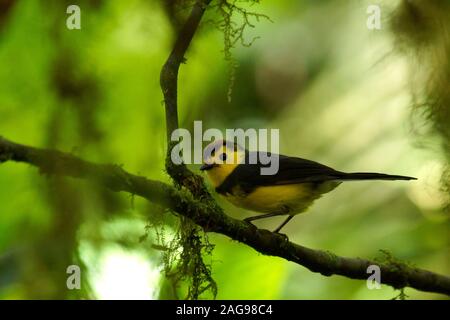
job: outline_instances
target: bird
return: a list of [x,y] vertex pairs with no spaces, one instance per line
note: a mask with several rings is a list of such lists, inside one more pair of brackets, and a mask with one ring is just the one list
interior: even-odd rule
[[[278,216],[288,216],[273,232],[280,233],[281,229],[295,216],[306,211],[321,196],[333,190],[343,182],[362,180],[416,180],[416,178],[407,176],[368,172],[345,173],[314,161],[292,156],[278,155],[279,163],[278,171],[272,175],[261,175],[261,168],[268,165],[248,161],[253,157],[262,155],[259,151],[249,151],[238,144],[227,140],[215,140],[204,148],[203,163],[199,170],[207,173],[208,178],[215,190],[219,194],[235,206],[262,214],[251,216],[243,220],[249,223],[260,219]],[[272,156],[277,154],[264,153]]]

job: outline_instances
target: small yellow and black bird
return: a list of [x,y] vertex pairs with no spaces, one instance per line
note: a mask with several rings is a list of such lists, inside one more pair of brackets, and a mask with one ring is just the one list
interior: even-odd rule
[[363,172],[351,173],[340,172],[329,167],[313,161],[300,158],[280,155],[278,157],[279,165],[278,172],[273,175],[261,175],[260,168],[266,166],[259,162],[252,165],[248,159],[255,156],[254,152],[250,152],[235,143],[224,140],[217,140],[208,145],[205,149],[203,163],[200,169],[206,172],[216,191],[236,206],[253,211],[265,213],[261,215],[249,217],[243,220],[249,222],[258,219],[282,215],[288,216],[280,226],[273,231],[278,233],[294,216],[305,211],[311,204],[323,194],[331,191],[344,181],[361,180],[415,180],[416,178],[405,176]]

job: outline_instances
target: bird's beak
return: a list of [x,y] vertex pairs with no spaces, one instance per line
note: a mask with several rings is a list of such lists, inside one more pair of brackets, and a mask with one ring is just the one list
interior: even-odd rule
[[214,164],[210,164],[206,163],[204,164],[200,167],[201,172],[202,171],[206,171],[211,169],[216,166]]

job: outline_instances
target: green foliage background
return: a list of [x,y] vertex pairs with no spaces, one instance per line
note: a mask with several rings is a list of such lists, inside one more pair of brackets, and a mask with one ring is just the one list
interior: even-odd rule
[[[439,56],[427,55],[428,63],[409,59],[418,43],[399,49],[401,27],[390,31],[391,18],[400,2],[379,1],[382,11],[382,30],[368,30],[366,7],[374,1],[280,1],[237,2],[248,10],[266,15],[272,20],[251,18],[255,28],[248,27],[244,35],[246,43],[259,36],[250,48],[238,45],[232,51],[234,62],[224,59],[224,34],[218,28],[221,16],[215,9],[208,12],[181,68],[179,100],[181,127],[191,128],[194,120],[203,120],[203,128],[280,128],[282,153],[313,159],[344,171],[374,171],[417,176],[418,182],[362,182],[345,184],[316,203],[308,213],[298,216],[284,230],[294,242],[347,256],[380,257],[379,249],[387,249],[398,258],[436,272],[449,274],[449,215],[443,208],[449,198],[440,181],[449,158],[442,146],[448,146],[448,138],[432,130],[433,124],[418,112],[413,112],[411,91],[421,84],[411,64],[424,73],[433,71],[434,63],[450,71],[449,64],[439,64]],[[165,143],[164,110],[159,83],[159,71],[171,49],[177,19],[182,19],[188,12],[189,2],[178,8],[171,20],[166,6],[155,0],[76,1],[81,8],[82,30],[69,30],[65,27],[67,6],[74,1],[17,1],[0,19],[0,134],[14,141],[31,145],[58,148],[95,162],[111,162],[125,166],[128,171],[169,182],[164,170]],[[177,226],[177,220],[141,199],[110,193],[83,182],[40,175],[35,169],[23,164],[5,163],[0,166],[0,298],[167,298],[184,297],[186,288],[182,286],[174,292],[169,280],[162,276],[164,253],[155,246],[161,231],[168,242]],[[336,277],[327,278],[277,258],[263,256],[244,246],[219,235],[209,235],[209,241],[215,245],[212,255],[204,258],[211,263],[219,299],[389,299],[398,295],[392,288],[383,286],[381,290],[368,290],[365,282]],[[66,267],[73,263],[82,266],[82,290],[69,291],[66,287]],[[250,215],[218,199],[229,215],[240,218]],[[439,298],[443,296],[406,289],[409,298]],[[262,227],[271,229],[280,222],[271,219],[258,223]],[[450,43],[447,35],[435,41],[445,45]],[[149,211],[156,218],[148,222],[143,215]],[[242,16],[236,14],[234,22],[243,24]]]

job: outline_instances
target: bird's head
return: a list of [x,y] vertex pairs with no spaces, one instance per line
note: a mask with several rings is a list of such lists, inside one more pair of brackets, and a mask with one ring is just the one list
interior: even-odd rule
[[208,145],[204,150],[203,163],[200,170],[207,172],[208,176],[215,187],[219,186],[234,169],[241,163],[245,161],[245,149],[236,143],[224,140],[216,140]]

